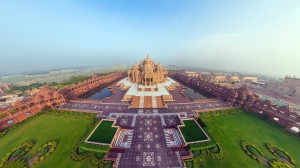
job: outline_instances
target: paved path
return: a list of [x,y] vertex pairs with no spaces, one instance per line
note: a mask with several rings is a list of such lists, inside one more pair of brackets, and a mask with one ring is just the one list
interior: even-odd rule
[[149,116],[137,116],[136,125],[134,128],[131,148],[125,150],[121,155],[119,162],[118,167],[122,168],[135,167],[137,168],[142,167],[153,167],[164,168],[175,167],[179,168],[184,166],[177,152],[173,152],[171,148],[167,146],[162,125],[161,120],[159,116],[153,116],[147,115]]
[[117,103],[112,103],[106,104],[108,103],[98,104],[90,103],[86,102],[82,103],[78,102],[69,102],[65,104],[61,107],[61,109],[72,110],[76,111],[76,110],[80,111],[93,112],[101,112],[101,115],[105,117],[109,116],[112,113],[123,113],[121,114],[130,113],[141,114],[148,113],[155,114],[168,113],[172,113],[185,112],[187,113],[189,117],[191,117],[196,114],[193,112],[196,110],[209,110],[225,108],[231,107],[231,105],[225,102],[219,101],[215,101],[213,102],[200,102],[180,103],[170,104],[169,103],[168,108],[160,109],[142,109],[144,108],[136,109],[131,109],[130,110],[129,105]]

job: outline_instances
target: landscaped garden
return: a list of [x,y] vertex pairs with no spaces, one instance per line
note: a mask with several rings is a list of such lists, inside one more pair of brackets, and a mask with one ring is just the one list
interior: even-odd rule
[[185,126],[181,127],[180,128],[181,131],[187,143],[190,142],[200,141],[208,139],[208,138],[205,134],[200,128],[194,120],[193,119],[191,120],[183,120],[183,122]]
[[299,148],[300,144],[300,139],[296,137],[289,135],[276,125],[251,113],[245,112],[239,109],[233,109],[229,110],[224,110],[212,112],[208,112],[200,115],[200,119],[206,126],[205,130],[217,143],[221,145],[224,153],[224,158],[217,160],[202,153],[207,153],[207,150],[202,150],[199,155],[199,160],[196,156],[193,161],[188,164],[192,164],[199,161],[197,164],[203,167],[232,167],[230,168],[241,167],[247,168],[260,167],[262,168],[270,165],[275,166],[282,166],[299,167],[300,161],[300,152]]
[[[112,164],[103,160],[103,154],[99,154],[96,152],[90,152],[79,150],[78,145],[80,141],[85,138],[88,133],[92,130],[95,124],[94,119],[94,114],[90,114],[77,112],[72,112],[57,110],[49,110],[49,111],[38,114],[34,117],[25,121],[18,126],[10,130],[0,138],[0,160],[6,159],[5,167],[21,167],[23,164],[32,167],[41,167],[45,168],[60,167],[80,167],[97,167],[100,165],[110,165]],[[72,151],[77,148],[79,154],[84,154],[85,156],[80,162],[72,158]]]
[[113,123],[113,121],[102,120],[93,133],[89,138],[88,141],[91,142],[101,143],[110,144],[117,130],[117,128],[116,127],[112,127]]

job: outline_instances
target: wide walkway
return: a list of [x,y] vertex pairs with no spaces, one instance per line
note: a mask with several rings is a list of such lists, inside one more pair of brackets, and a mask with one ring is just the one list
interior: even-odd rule
[[166,113],[170,113],[187,112],[189,118],[196,114],[193,112],[196,110],[210,110],[226,108],[231,107],[231,106],[232,105],[225,102],[219,101],[215,101],[213,102],[197,102],[183,103],[179,103],[169,104],[167,109],[149,109],[141,108],[131,109],[128,107],[130,106],[125,104],[109,103],[96,104],[92,102],[86,102],[82,103],[78,102],[69,102],[65,104],[61,107],[61,109],[77,111],[83,111],[88,112],[101,113],[101,116],[106,117],[113,113],[115,114],[120,113],[124,114],[129,113],[134,113],[138,114],[147,113],[157,113],[162,114]]
[[176,153],[172,151],[170,147],[167,147],[167,145],[160,117],[156,115],[157,116],[152,116],[137,116],[133,133],[131,148],[127,149],[123,154],[122,152],[119,162],[118,167],[122,168],[135,167],[135,168],[142,167],[155,167],[162,168],[179,167],[183,167],[183,163]]

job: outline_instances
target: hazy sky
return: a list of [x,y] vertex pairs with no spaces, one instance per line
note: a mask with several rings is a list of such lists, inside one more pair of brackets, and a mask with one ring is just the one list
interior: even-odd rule
[[166,65],[173,64],[223,70],[230,70],[287,75],[296,75],[300,78],[300,0],[230,0],[226,1],[174,0],[143,0],[127,1],[121,0],[117,1],[109,0],[82,1],[52,0],[0,0],[0,72],[5,73],[78,66],[91,66],[115,64],[130,64],[140,61],[149,53],[152,59]]

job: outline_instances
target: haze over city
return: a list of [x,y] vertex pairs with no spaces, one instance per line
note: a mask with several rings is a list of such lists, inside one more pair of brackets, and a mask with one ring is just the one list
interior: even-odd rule
[[63,68],[81,66],[94,66],[114,64],[131,64],[140,60],[148,54],[155,60],[165,65],[171,64],[221,70],[237,71],[283,75],[292,75],[300,76],[300,49],[299,45],[300,33],[300,2],[296,0],[284,1],[279,0],[231,1],[184,1],[172,0],[160,1],[156,0],[116,1],[61,1],[57,0],[47,1],[27,1],[3,0],[0,6],[0,54],[1,60],[0,73],[17,73],[27,71],[36,71],[54,68]]

